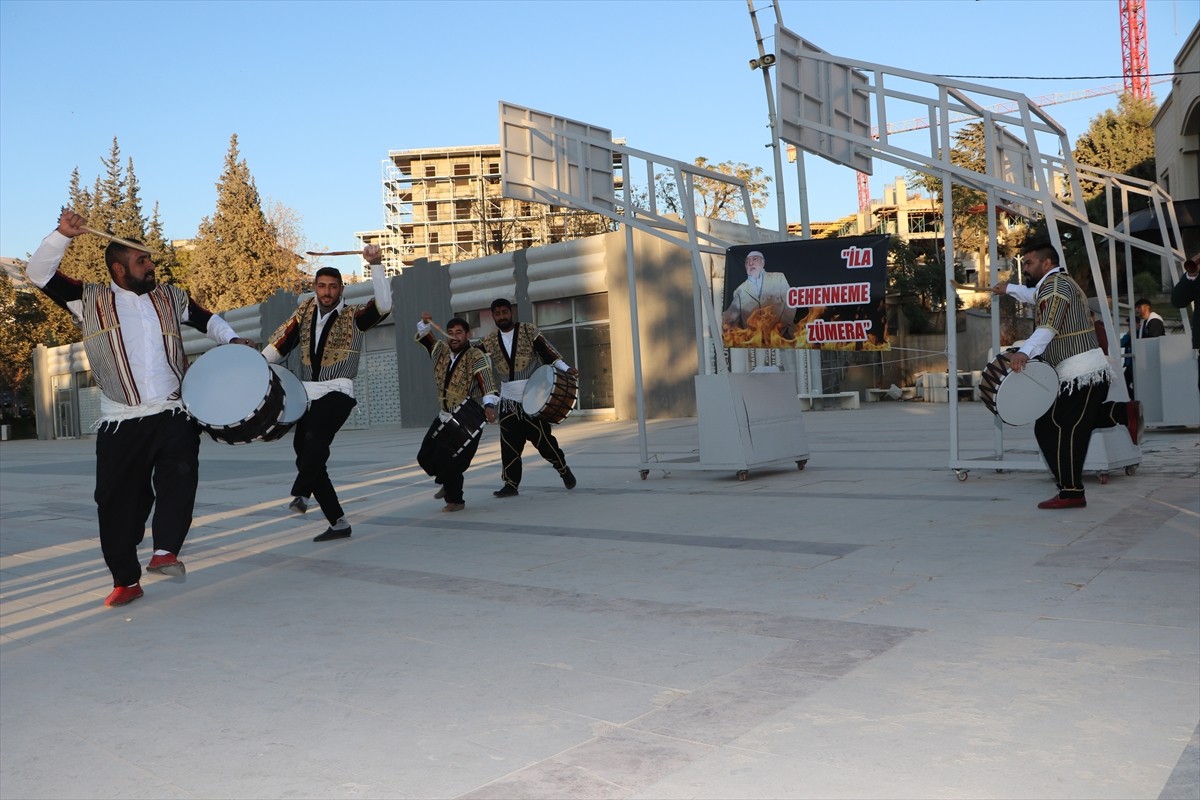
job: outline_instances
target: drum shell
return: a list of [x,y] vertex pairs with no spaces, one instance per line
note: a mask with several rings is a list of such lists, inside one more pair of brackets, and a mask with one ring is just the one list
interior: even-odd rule
[[578,381],[576,377],[551,365],[544,365],[535,371],[527,383],[522,401],[522,407],[527,415],[554,424],[563,421],[576,406],[578,391]]
[[[483,427],[486,423],[486,416],[483,408],[475,399],[468,398],[452,412],[449,420],[435,419],[429,428],[418,455],[418,464],[431,476],[436,476],[455,466],[455,460],[460,461],[470,445],[479,439]],[[464,470],[470,464],[461,464]]]
[[260,353],[244,345],[228,344],[216,347],[200,356],[189,368],[183,380],[181,394],[184,408],[200,428],[216,441],[231,444],[245,444],[261,438],[277,424],[286,404],[283,384]]
[[307,393],[302,382],[289,370],[277,364],[270,364],[271,369],[280,381],[284,391],[284,404],[277,421],[266,429],[260,437],[262,441],[270,442],[282,438],[307,413],[310,403]]

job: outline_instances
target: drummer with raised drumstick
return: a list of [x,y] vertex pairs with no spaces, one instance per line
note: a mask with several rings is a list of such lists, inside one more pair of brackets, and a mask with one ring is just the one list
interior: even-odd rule
[[576,377],[579,370],[567,365],[561,356],[533,324],[515,322],[511,301],[500,297],[491,304],[490,310],[497,329],[483,338],[479,346],[490,357],[500,388],[500,417],[502,470],[503,486],[492,494],[501,498],[517,496],[522,474],[522,453],[526,442],[532,442],[542,457],[554,467],[568,490],[575,488],[578,482],[565,461],[565,456],[552,432],[550,423],[527,414],[522,403],[525,383],[541,365],[546,364]]
[[1019,302],[1034,305],[1036,329],[1019,350],[1008,355],[1013,372],[1021,372],[1031,358],[1039,357],[1056,370],[1060,388],[1052,406],[1035,422],[1035,435],[1044,458],[1053,473],[1059,490],[1058,495],[1038,504],[1041,509],[1085,508],[1086,502],[1082,478],[1083,466],[1093,429],[1127,425],[1135,445],[1140,439],[1140,405],[1135,402],[1106,402],[1113,372],[1097,337],[1085,294],[1059,263],[1058,252],[1048,243],[1031,243],[1021,249],[1025,276],[1037,282],[1033,288],[1003,282],[992,287],[992,294],[1013,296]]
[[[496,406],[499,400],[486,354],[470,344],[470,326],[463,318],[455,317],[447,322],[444,331],[448,341],[435,340],[431,314],[425,313],[417,324],[416,341],[427,349],[433,361],[433,376],[439,399],[439,417],[434,420],[422,443],[417,459],[421,467],[441,485],[434,498],[445,499],[444,512],[456,512],[465,509],[463,489],[464,475],[476,453],[481,436],[476,421],[480,412],[476,404],[482,403],[482,415],[492,425],[497,421]],[[449,438],[449,434],[438,435],[453,425],[457,443],[465,439],[461,449],[451,449],[441,438]]]
[[308,497],[315,498],[330,526],[313,540],[319,542],[348,538],[352,532],[327,469],[332,441],[357,404],[354,394],[354,383],[367,331],[387,317],[393,307],[389,280],[381,266],[382,250],[378,245],[366,245],[361,255],[370,264],[374,298],[363,305],[347,305],[343,300],[344,285],[340,271],[332,267],[318,269],[314,277],[314,296],[302,302],[295,312],[270,337],[262,353],[270,363],[281,363],[293,349],[299,348],[300,362],[297,374],[303,383],[310,401],[309,409],[296,425],[293,442],[298,475],[292,484],[290,510],[295,513],[306,514]]
[[[113,587],[104,604],[118,607],[144,596],[140,583],[142,570],[137,554],[152,507],[155,511],[151,525],[154,553],[146,570],[180,578],[186,571],[178,556],[191,525],[198,480],[199,430],[181,408],[181,383],[188,363],[182,347],[181,324],[195,327],[217,343],[253,344],[237,335],[224,320],[198,305],[180,287],[158,283],[149,248],[137,240],[121,239],[87,227],[85,218],[64,207],[55,230],[45,238],[26,266],[28,280],[77,319],[94,379],[101,390],[99,424],[96,442],[97,463],[95,496],[102,552],[113,579]],[[62,274],[58,269],[72,238],[89,232],[111,240],[104,255],[111,279],[110,284],[86,283]]]

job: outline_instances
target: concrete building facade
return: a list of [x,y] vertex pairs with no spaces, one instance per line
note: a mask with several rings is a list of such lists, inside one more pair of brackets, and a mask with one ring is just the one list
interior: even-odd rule
[[1185,252],[1192,255],[1200,249],[1200,24],[1196,24],[1175,59],[1171,91],[1161,105],[1152,123],[1155,137],[1156,182],[1175,200]]

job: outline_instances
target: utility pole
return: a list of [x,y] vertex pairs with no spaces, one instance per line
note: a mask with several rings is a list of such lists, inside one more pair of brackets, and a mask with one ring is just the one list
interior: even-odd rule
[[[776,184],[776,203],[778,215],[778,230],[781,237],[786,237],[788,228],[783,182],[782,165],[778,120],[770,71],[770,67],[775,64],[776,56],[766,50],[754,6],[753,0],[746,0],[755,35],[759,54],[758,58],[750,60],[750,67],[761,71],[763,76],[768,109],[768,116],[774,165],[774,173]],[[777,23],[781,22],[778,0],[772,0],[772,5]]]

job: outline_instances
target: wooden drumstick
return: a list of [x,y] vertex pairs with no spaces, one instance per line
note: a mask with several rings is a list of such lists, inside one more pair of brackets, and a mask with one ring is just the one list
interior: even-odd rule
[[448,339],[448,335],[437,323],[433,322],[432,315],[427,312],[422,312],[422,322],[430,325]]
[[361,255],[363,251],[357,250],[342,250],[340,251],[326,251],[322,252],[314,251],[306,251],[306,255],[311,256],[338,256]]
[[96,229],[85,226],[82,228],[89,233],[105,238],[121,245],[148,253],[154,252],[148,246]]

